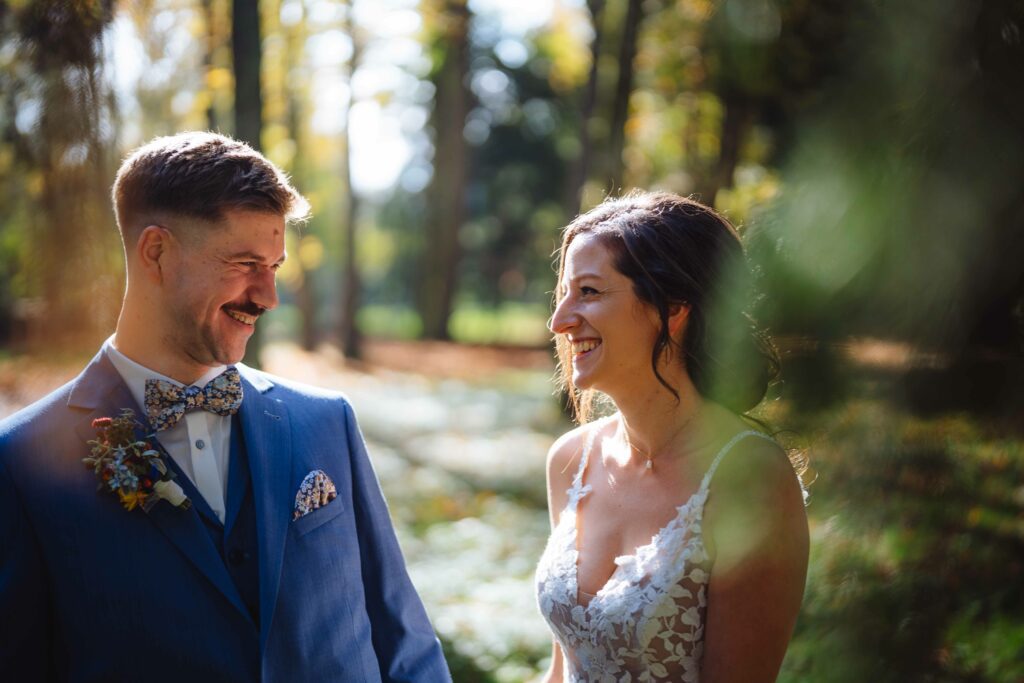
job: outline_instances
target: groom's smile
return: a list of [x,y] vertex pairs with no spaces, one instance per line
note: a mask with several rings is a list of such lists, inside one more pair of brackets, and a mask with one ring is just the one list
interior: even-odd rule
[[256,324],[256,320],[268,309],[250,300],[239,304],[226,304],[221,308],[229,317],[245,326],[252,327]]
[[243,312],[223,307],[227,315],[233,319],[247,326],[254,326],[259,314],[252,315],[248,315]]

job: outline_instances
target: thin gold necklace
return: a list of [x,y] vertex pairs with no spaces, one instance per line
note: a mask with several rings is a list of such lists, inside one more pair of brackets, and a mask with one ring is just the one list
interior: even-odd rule
[[645,453],[640,449],[632,444],[629,438],[624,421],[622,424],[622,431],[623,439],[630,452],[634,452],[642,456],[645,460],[645,470],[651,471],[653,468],[652,455],[659,451],[669,444],[693,421],[699,411],[695,409],[671,435],[664,441],[660,447],[649,452]]

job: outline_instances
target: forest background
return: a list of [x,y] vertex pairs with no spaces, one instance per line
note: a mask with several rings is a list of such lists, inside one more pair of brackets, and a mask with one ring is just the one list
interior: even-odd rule
[[289,234],[289,259],[279,278],[282,301],[251,346],[251,360],[275,372],[346,390],[361,417],[409,562],[459,681],[527,681],[544,667],[550,640],[532,601],[531,571],[546,538],[542,457],[553,436],[570,426],[548,381],[553,371],[547,319],[559,230],[580,211],[632,187],[693,195],[723,211],[742,232],[756,275],[752,314],[775,334],[784,359],[783,378],[761,410],[810,461],[812,554],[807,596],[782,681],[1021,681],[1024,672],[1024,1],[1010,0],[266,0],[1,0],[0,28],[0,416],[12,412],[73,376],[113,327],[122,294],[123,260],[109,203],[109,188],[122,154],[154,136],[189,129],[216,129],[249,142],[286,170],[313,205],[313,220]]

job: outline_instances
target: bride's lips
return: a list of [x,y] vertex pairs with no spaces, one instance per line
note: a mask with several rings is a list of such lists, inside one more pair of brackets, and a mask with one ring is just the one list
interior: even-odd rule
[[588,338],[584,339],[575,339],[570,341],[573,361],[581,360],[589,355],[594,351],[601,346],[602,342],[599,338]]

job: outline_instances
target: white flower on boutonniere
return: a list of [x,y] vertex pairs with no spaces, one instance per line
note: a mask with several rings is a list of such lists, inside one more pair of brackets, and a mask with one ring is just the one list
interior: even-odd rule
[[173,481],[159,481],[154,484],[154,494],[159,498],[166,500],[176,507],[189,500],[180,485]]

